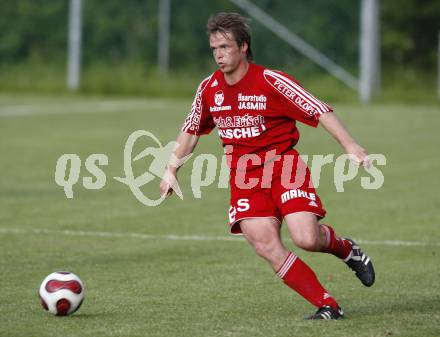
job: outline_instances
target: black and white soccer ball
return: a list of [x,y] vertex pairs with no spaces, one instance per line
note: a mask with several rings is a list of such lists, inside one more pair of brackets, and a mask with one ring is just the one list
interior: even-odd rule
[[85,291],[84,284],[78,276],[70,272],[63,271],[59,271],[50,274],[42,281],[39,291],[40,301],[44,309],[57,316],[64,316],[72,314],[79,309],[84,299]]

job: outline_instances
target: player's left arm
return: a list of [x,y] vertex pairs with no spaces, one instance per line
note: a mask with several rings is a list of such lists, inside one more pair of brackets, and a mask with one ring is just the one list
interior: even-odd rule
[[348,130],[333,112],[326,112],[319,116],[319,121],[321,125],[325,128],[330,135],[339,142],[341,146],[344,150],[351,158],[354,162],[365,167],[369,167],[371,163],[370,159],[368,158],[368,154],[367,150],[360,146],[350,134]]

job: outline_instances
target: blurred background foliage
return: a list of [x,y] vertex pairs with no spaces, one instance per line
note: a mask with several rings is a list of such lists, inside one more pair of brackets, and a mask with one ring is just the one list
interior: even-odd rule
[[[156,72],[157,54],[157,26],[158,0],[83,0],[83,50],[82,57],[83,69],[82,92],[157,95],[190,95],[199,80],[215,69],[207,42],[205,30],[207,17],[218,11],[239,11],[232,3],[226,0],[205,1],[201,0],[172,1],[171,10],[170,75],[167,79],[160,76]],[[0,91],[65,91],[65,75],[67,43],[68,1],[28,0],[3,1],[0,20]],[[383,99],[408,99],[408,87],[414,94],[414,99],[435,98],[436,68],[438,37],[440,29],[440,0],[381,0],[381,46]],[[355,75],[358,75],[359,19],[360,1],[348,0],[316,0],[300,1],[278,0],[253,0],[254,3]],[[347,99],[356,95],[272,34],[256,21],[251,23],[253,31],[253,46],[256,62],[291,73],[306,85],[335,99]]]

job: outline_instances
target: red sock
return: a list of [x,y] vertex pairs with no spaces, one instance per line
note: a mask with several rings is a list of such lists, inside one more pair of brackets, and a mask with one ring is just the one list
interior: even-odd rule
[[328,244],[327,248],[322,251],[328,253],[329,253],[334,255],[342,259],[346,259],[351,252],[352,246],[351,242],[342,238],[337,237],[334,230],[331,226],[322,224],[322,228],[326,231],[327,240]]
[[277,273],[277,276],[283,279],[284,283],[295,291],[316,307],[320,307],[328,305],[334,308],[338,307],[337,303],[334,299],[323,287],[320,283],[315,274],[302,260],[292,253],[289,254],[282,266]]

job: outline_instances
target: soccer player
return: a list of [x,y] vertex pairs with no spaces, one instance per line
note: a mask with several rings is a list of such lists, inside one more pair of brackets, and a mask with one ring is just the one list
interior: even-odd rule
[[295,123],[299,122],[315,127],[320,123],[340,144],[345,152],[359,164],[366,166],[370,165],[366,150],[357,143],[338,119],[330,106],[314,97],[298,84],[296,80],[283,72],[271,70],[252,62],[251,37],[247,19],[236,13],[219,13],[209,19],[207,26],[209,42],[218,70],[202,81],[197,90],[191,111],[185,120],[177,141],[179,145],[175,150],[160,185],[162,195],[171,196],[173,183],[177,178],[179,160],[192,153],[201,135],[207,134],[216,126],[222,141],[230,169],[230,189],[231,193],[229,215],[231,233],[244,235],[259,256],[267,260],[276,274],[285,284],[319,309],[308,319],[338,319],[343,317],[343,312],[334,297],[323,287],[310,267],[295,254],[286,249],[280,237],[281,223],[284,219],[294,245],[308,251],[329,253],[344,261],[366,287],[374,284],[375,274],[371,260],[353,240],[339,237],[330,225],[320,223],[326,212],[311,182],[309,170],[294,148],[299,139],[299,133]]

